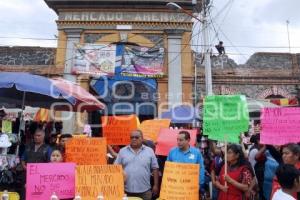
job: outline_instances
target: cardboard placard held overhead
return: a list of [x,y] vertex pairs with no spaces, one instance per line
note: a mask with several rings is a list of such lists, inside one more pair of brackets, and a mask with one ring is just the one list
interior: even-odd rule
[[177,146],[177,136],[180,131],[187,131],[189,132],[191,137],[190,144],[192,146],[194,146],[196,141],[197,130],[195,129],[174,129],[164,128],[166,129],[161,129],[158,138],[155,153],[156,155],[160,155],[167,156],[172,148]]
[[290,143],[296,143],[300,142],[300,108],[265,108],[262,110],[261,121],[261,138],[260,142],[264,144],[277,145],[282,145]]
[[249,115],[246,97],[242,95],[219,95],[217,96],[207,96],[204,101],[203,122],[203,134],[208,135],[209,139],[211,139],[224,142],[225,140],[228,142],[239,143],[239,137],[241,133],[248,131],[249,127]]
[[166,161],[165,165],[162,182],[160,194],[160,200],[199,200],[199,164],[191,164],[175,163]]
[[28,163],[26,173],[27,173],[26,186],[26,199],[33,200],[49,200],[53,192],[55,192],[59,199],[73,198],[75,194],[75,163]]
[[125,115],[121,116],[106,116],[102,117],[102,121],[103,129],[102,127],[103,132],[103,136],[107,138],[107,143],[110,145],[128,145],[130,142],[130,133],[138,128],[139,121],[137,117],[134,115]]
[[124,183],[122,167],[121,165],[91,165],[87,166],[81,165],[83,166],[77,166],[76,171],[76,193],[80,194],[81,198],[84,200],[95,200],[100,193],[104,194],[103,195],[105,200],[118,200],[122,199],[124,192]]
[[66,142],[66,150],[65,154],[66,158],[66,162],[73,162],[77,164],[78,165],[95,165],[106,164],[107,162],[106,158],[107,150],[107,145],[106,138],[83,138],[79,137],[81,138],[73,138]]
[[150,140],[156,142],[157,140],[158,135],[160,131],[160,129],[165,128],[169,128],[171,120],[169,119],[154,119],[152,120],[147,120],[143,121],[139,127],[139,128],[143,133],[144,139]]

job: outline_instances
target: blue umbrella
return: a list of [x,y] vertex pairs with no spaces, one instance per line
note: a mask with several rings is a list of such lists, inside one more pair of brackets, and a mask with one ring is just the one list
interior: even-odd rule
[[68,102],[74,104],[75,100],[73,97],[69,96],[63,91],[54,86],[50,79],[40,76],[27,73],[0,72],[0,103],[7,103],[15,106],[16,107],[23,107],[24,105],[36,107],[40,107],[49,108],[53,102]]
[[162,113],[161,119],[162,118],[164,118],[171,119],[172,124],[173,123],[192,123],[196,120],[200,120],[200,111],[192,106],[184,105],[179,105],[181,106],[174,107],[169,110],[169,111]]
[[[60,79],[49,79],[45,77],[34,75],[27,73],[1,72],[0,75],[0,105],[9,104],[15,107],[22,107],[21,121],[23,121],[23,111],[25,106],[40,107],[47,108],[51,108],[52,103],[59,103],[59,106],[54,108],[57,110],[77,111],[90,110],[96,110],[103,109],[104,105],[100,102],[92,95],[82,88],[70,82]],[[21,126],[19,128],[19,137],[20,139]],[[16,154],[18,154],[18,149],[17,147]]]
[[40,107],[45,108],[50,108],[53,103],[59,103],[63,106],[56,107],[57,110],[65,110],[69,111],[71,107],[71,109],[75,111],[82,111],[83,107],[81,105],[85,104],[85,108],[91,110],[99,110],[105,106],[100,102],[92,95],[82,88],[70,82],[68,82],[62,79],[49,79],[45,77],[26,73],[2,72],[0,74],[0,104],[7,104],[12,105],[15,107],[19,107],[24,108],[24,106]]

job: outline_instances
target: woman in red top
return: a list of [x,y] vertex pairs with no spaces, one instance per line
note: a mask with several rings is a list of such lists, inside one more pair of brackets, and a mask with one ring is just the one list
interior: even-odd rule
[[[220,180],[216,181],[216,185],[220,190],[219,197],[218,195],[218,200],[243,200],[247,199],[245,194],[249,189],[253,178],[253,174],[251,170],[250,164],[245,160],[244,154],[240,145],[233,144],[228,146],[227,154],[228,170],[227,175],[225,175],[225,166],[222,167],[220,174]],[[225,186],[225,181],[227,182],[227,186]]]
[[[300,160],[299,162],[300,156],[300,145],[291,143],[292,144],[288,144],[282,148],[282,159],[284,164],[289,164],[293,165],[298,169],[300,170]],[[272,190],[272,194],[271,197],[273,197],[273,195],[277,190],[281,188],[279,183],[277,179],[277,177],[276,176],[273,180]],[[294,194],[294,197],[300,199],[300,193],[296,194]]]

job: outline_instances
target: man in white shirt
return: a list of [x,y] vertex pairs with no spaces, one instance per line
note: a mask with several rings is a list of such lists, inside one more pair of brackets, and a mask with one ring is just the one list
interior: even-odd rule
[[280,166],[279,166],[276,172],[276,175],[278,179],[281,189],[275,192],[273,196],[272,200],[296,200],[296,193],[299,192],[300,186],[300,173],[298,169],[297,169],[292,165],[285,164]]

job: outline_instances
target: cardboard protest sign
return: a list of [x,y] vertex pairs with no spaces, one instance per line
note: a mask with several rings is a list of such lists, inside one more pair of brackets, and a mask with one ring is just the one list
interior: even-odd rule
[[74,133],[73,135],[72,133],[73,138],[86,138],[89,136],[85,134],[78,134]]
[[12,122],[8,120],[2,120],[2,132],[5,133],[12,133]]
[[128,145],[130,142],[130,134],[132,131],[137,129],[138,125],[138,118],[134,115],[123,115],[121,116],[106,116],[102,117],[102,122],[103,126],[102,131],[103,129],[103,136],[107,138],[107,143],[111,145]]
[[207,96],[204,101],[203,124],[203,131],[204,135],[208,135],[209,139],[214,139],[214,140],[231,142],[235,143],[239,142],[239,135],[243,132],[248,131],[249,125],[249,114],[246,100],[245,96],[239,95],[221,95],[219,96]]
[[197,130],[195,129],[174,129],[164,128],[166,129],[161,129],[158,137],[157,142],[155,153],[156,155],[160,155],[167,156],[172,148],[177,146],[177,136],[180,131],[187,131],[189,132],[191,137],[190,144],[193,147],[196,141]]
[[152,120],[147,120],[143,121],[139,127],[139,128],[143,133],[144,139],[150,140],[156,142],[160,129],[165,128],[169,128],[171,120],[169,119],[156,119]]
[[27,166],[26,192],[26,199],[35,200],[49,200],[53,192],[55,192],[59,199],[73,198],[75,194],[75,163],[38,163],[36,164],[32,163],[28,163]]
[[101,193],[103,194],[105,200],[118,200],[122,199],[124,192],[124,183],[122,167],[121,165],[91,165],[87,166],[83,165],[81,166],[77,166],[76,171],[76,193],[79,193],[83,200],[95,200],[97,196]]
[[95,165],[106,164],[107,162],[106,158],[107,150],[107,146],[106,139],[104,138],[83,138],[79,137],[81,138],[73,138],[66,142],[66,150],[65,154],[66,158],[66,162],[73,162],[79,165]]
[[260,142],[264,144],[279,145],[283,145],[289,143],[296,143],[300,142],[300,108],[266,108],[262,109],[261,122],[261,133]]
[[165,165],[160,194],[159,200],[199,200],[199,164],[191,164],[175,163],[166,161]]

